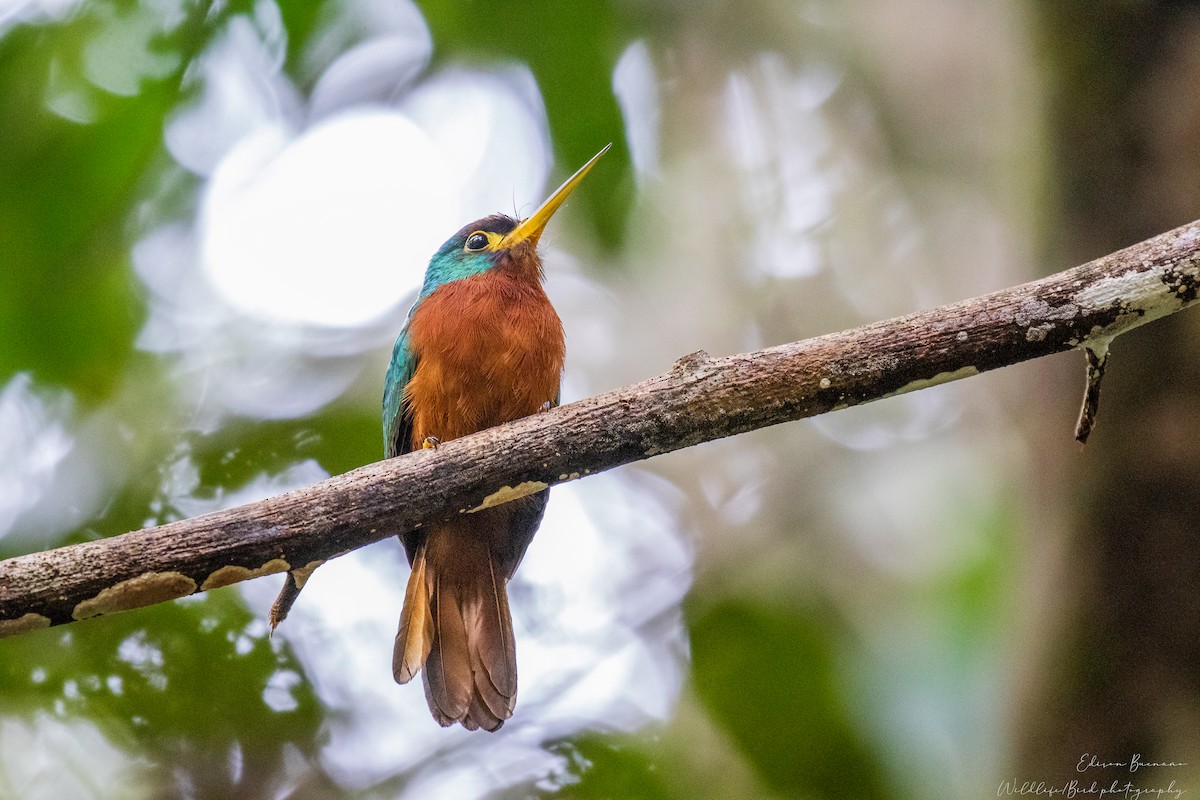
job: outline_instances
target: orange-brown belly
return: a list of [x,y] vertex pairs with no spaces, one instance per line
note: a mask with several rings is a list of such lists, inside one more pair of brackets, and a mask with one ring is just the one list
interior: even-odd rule
[[418,448],[429,436],[446,441],[537,412],[548,402],[556,402],[565,352],[561,322],[539,284],[500,274],[486,273],[442,286],[422,301],[409,323],[409,340],[418,364],[405,390],[413,420],[411,447]]

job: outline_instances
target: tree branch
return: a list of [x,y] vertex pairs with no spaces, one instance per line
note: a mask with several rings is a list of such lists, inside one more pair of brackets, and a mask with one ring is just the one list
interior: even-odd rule
[[[713,358],[702,352],[683,357],[662,375],[396,459],[374,463],[308,487],[248,505],[100,540],[0,561],[0,636],[139,607],[289,569],[312,569],[326,559],[446,516],[474,511],[566,481],[695,444],[932,386],[1078,346],[1101,355],[1113,338],[1137,326],[1193,305],[1200,290],[1200,222],[1195,222],[1079,267],[1007,290],[854,329],[745,354]],[[1091,428],[1098,392],[1089,391],[1084,413]]]

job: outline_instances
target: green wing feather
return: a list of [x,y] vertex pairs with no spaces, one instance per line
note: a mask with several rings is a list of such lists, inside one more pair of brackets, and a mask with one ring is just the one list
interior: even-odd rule
[[416,368],[417,358],[410,348],[406,326],[397,339],[386,375],[382,409],[385,457],[389,458],[411,451],[411,440],[412,415],[405,398],[405,388],[412,378]]

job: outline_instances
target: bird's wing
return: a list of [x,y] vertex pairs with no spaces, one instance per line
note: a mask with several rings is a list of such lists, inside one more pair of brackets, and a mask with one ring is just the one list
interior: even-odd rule
[[410,346],[406,329],[401,332],[395,344],[390,364],[386,374],[382,411],[385,457],[389,458],[411,451],[412,414],[405,397],[405,388],[412,378],[416,368],[417,359]]

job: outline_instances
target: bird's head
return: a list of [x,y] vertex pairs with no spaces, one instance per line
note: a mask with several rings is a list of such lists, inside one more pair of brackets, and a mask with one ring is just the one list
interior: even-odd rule
[[529,218],[519,220],[504,214],[494,214],[466,225],[440,247],[430,261],[421,294],[423,298],[443,284],[494,269],[510,269],[532,278],[540,277],[541,262],[537,252],[537,244],[549,220],[612,144],[606,146],[557,189]]

